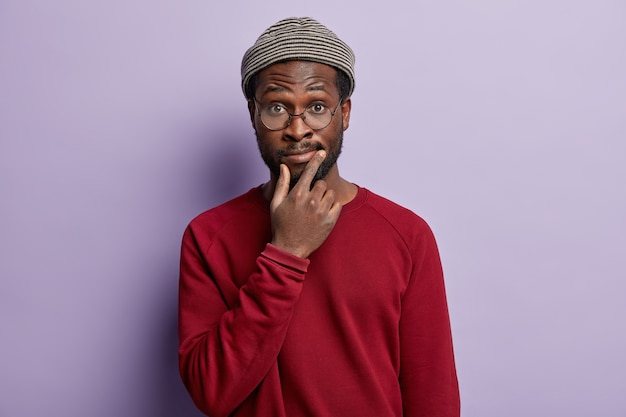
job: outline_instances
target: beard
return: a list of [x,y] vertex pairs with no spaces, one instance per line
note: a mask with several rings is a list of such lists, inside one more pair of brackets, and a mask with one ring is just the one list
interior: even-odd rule
[[[311,183],[312,188],[315,182],[326,177],[330,170],[336,163],[341,153],[343,142],[343,128],[341,127],[334,139],[330,141],[329,145],[326,147],[319,143],[310,141],[304,141],[293,143],[282,149],[273,149],[259,138],[258,132],[255,132],[260,153],[263,160],[273,176],[278,178],[280,174],[280,166],[285,153],[294,151],[303,152],[315,150],[325,150],[327,154],[318,169]],[[303,167],[300,171],[290,171],[290,182],[289,191],[293,188],[299,180],[304,169]]]

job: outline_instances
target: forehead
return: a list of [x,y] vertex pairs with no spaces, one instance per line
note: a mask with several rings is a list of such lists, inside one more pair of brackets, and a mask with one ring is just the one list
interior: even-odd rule
[[331,66],[315,62],[303,61],[289,61],[272,65],[259,72],[257,77],[256,90],[257,94],[263,95],[274,92],[278,93],[282,92],[296,94],[316,91],[321,91],[330,94],[338,94],[336,82],[337,80],[337,70]]

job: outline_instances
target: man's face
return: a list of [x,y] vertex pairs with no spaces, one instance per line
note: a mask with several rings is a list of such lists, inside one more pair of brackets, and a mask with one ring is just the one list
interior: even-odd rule
[[[339,105],[340,99],[336,83],[336,69],[323,64],[304,61],[290,61],[273,65],[260,72],[257,79],[255,96],[257,104],[250,100],[249,108],[261,156],[268,167],[273,180],[278,178],[280,164],[286,164],[291,172],[291,188],[295,185],[308,161],[312,158],[316,151],[322,149],[326,150],[327,156],[315,175],[315,180],[324,178],[331,172],[337,173],[336,162],[341,152],[343,132],[349,126],[350,99]],[[256,110],[269,106],[280,105],[292,114],[300,114],[313,104],[321,104],[333,111],[339,106],[328,127],[317,130],[312,129],[299,117],[292,117],[289,126],[281,130],[270,130],[264,126]]]

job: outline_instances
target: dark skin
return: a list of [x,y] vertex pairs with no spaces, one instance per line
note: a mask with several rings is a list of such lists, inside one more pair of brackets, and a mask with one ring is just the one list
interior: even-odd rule
[[[270,201],[272,232],[272,244],[296,256],[307,258],[325,241],[334,227],[341,211],[341,207],[356,196],[357,187],[340,176],[337,164],[333,163],[324,178],[313,181],[318,169],[329,153],[338,156],[337,148],[341,141],[341,133],[348,128],[351,106],[351,99],[346,97],[328,127],[314,131],[299,117],[293,117],[290,125],[283,130],[275,131],[267,130],[257,115],[253,101],[248,102],[250,114],[260,148],[270,168],[270,179],[263,187],[264,196]],[[302,113],[306,107],[313,103],[321,103],[332,109],[336,107],[340,99],[336,83],[336,69],[323,64],[303,61],[291,61],[270,66],[259,73],[255,96],[261,104],[279,103],[283,105],[293,114]],[[300,178],[290,191],[291,175]],[[278,166],[279,170],[273,170],[271,166]]]

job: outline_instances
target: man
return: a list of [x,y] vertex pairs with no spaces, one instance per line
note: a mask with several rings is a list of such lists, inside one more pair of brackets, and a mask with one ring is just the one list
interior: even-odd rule
[[259,149],[271,175],[268,182],[195,218],[185,232],[182,245],[179,314],[180,374],[196,405],[209,416],[359,416],[459,416],[459,397],[442,271],[435,241],[426,223],[413,213],[340,177],[337,163],[345,130],[349,125],[354,77],[354,56],[351,49],[327,28],[311,18],[289,18],[270,26],[246,53],[242,63],[242,83]]

